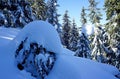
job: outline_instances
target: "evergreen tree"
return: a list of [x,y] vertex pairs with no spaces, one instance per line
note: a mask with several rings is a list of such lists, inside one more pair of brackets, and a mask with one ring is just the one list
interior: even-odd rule
[[62,31],[62,42],[65,47],[69,49],[70,49],[70,44],[71,32],[70,34],[71,30],[71,21],[69,19],[70,17],[68,15],[68,11],[66,11],[63,17],[63,24],[62,28],[63,26]]
[[100,12],[100,8],[97,8],[98,2],[95,2],[95,0],[88,0],[90,4],[89,7],[89,9],[88,9],[90,13],[89,14],[90,19],[91,23],[96,24],[96,23],[100,23],[101,16],[102,16]]
[[[75,52],[77,53],[75,55],[79,57],[89,58],[90,59],[91,58],[90,53],[91,55],[90,42],[85,33],[83,33],[82,29],[81,32],[81,33],[78,37],[77,46],[77,50]],[[85,26],[87,22],[85,10],[86,10],[83,6],[81,13],[81,20],[80,20],[82,24],[82,25],[81,30],[84,26],[85,28]]]
[[97,60],[99,62],[105,63],[107,60],[106,56],[105,56],[107,53],[108,49],[108,45],[107,40],[108,40],[107,36],[108,36],[105,30],[100,26],[96,28],[95,31],[95,36],[93,41],[92,44],[94,46],[92,52],[91,56],[92,54],[92,59]]
[[37,79],[45,79],[49,74],[54,65],[54,63],[56,60],[56,56],[54,52],[49,51],[40,44],[39,44],[36,42],[29,42],[30,38],[26,37],[23,41],[22,40],[18,47],[16,51],[15,52],[15,58],[16,66],[17,66],[19,70],[24,70],[30,73],[31,75],[32,76],[36,78]]
[[1,21],[2,20],[0,23],[1,24],[4,26],[11,27],[24,27],[24,25],[34,20],[32,13],[32,10],[30,5],[27,0],[0,0],[0,13],[3,15],[0,15],[2,17]]
[[36,19],[42,20],[46,20],[47,16],[46,17],[47,13],[47,3],[46,5],[45,0],[29,0],[29,1],[31,4],[33,13],[36,17]]
[[76,27],[75,20],[73,18],[72,29],[71,27],[71,31],[70,35],[71,33],[70,44],[70,50],[74,51],[74,53],[77,49],[77,42],[79,34],[78,32],[78,28]]
[[109,57],[109,59],[111,55],[112,57],[113,56],[112,53],[113,55],[114,53],[114,59],[113,57],[111,59],[111,63],[109,64],[112,64],[119,68],[120,70],[120,60],[119,62],[120,54],[120,0],[105,0],[105,8],[107,16],[107,20],[109,21],[106,25],[106,30],[108,31],[108,35],[109,39],[108,41],[111,49],[112,51],[112,52]]
[[102,45],[104,44],[100,41],[103,40],[103,33],[104,35],[103,30],[100,29],[103,29],[101,25],[100,24],[100,20],[102,19],[101,16],[102,16],[100,12],[100,8],[97,8],[98,2],[95,2],[95,0],[89,0],[90,6],[89,4],[89,9],[90,13],[89,14],[91,23],[95,25],[94,30],[94,35],[90,36],[90,39],[92,43],[91,44],[92,51],[91,56],[92,54],[92,59],[96,60],[100,62],[103,62],[104,60],[104,49]]
[[89,44],[90,46],[90,43],[87,37],[84,33],[81,33],[81,34],[78,41],[77,46],[76,54],[75,55],[79,57],[89,58],[90,59],[91,58],[90,53],[91,55],[91,50]]
[[86,10],[83,6],[81,13],[81,20],[80,20],[82,24],[83,25],[87,23],[86,15],[85,10]]
[[7,20],[5,16],[1,10],[0,11],[0,26],[6,25],[7,21]]
[[57,7],[59,7],[58,3],[57,5],[57,0],[48,0],[47,5],[47,18],[48,22],[52,24],[54,27],[55,25],[56,30],[59,32],[61,32],[61,25],[59,23],[58,17],[61,15],[57,13]]

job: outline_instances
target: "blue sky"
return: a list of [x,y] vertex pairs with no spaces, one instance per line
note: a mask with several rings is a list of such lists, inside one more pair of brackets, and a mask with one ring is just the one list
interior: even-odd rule
[[[70,17],[70,21],[71,20],[75,19],[77,26],[81,26],[80,19],[80,14],[83,6],[86,8],[88,8],[89,5],[88,0],[58,0],[58,5],[59,3],[60,7],[58,7],[58,13],[61,14],[60,19],[59,17],[60,23],[62,23],[62,19],[64,14],[67,9]],[[95,0],[100,3],[98,5],[97,7],[99,8],[103,8],[104,2],[104,0]],[[102,25],[103,24],[107,21],[104,20],[106,19],[105,12],[103,11],[100,12],[103,14],[103,18],[102,16],[103,20],[101,20]]]

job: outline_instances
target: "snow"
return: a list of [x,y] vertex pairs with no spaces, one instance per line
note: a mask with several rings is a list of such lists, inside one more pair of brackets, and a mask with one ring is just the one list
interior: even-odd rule
[[27,37],[28,37],[29,41],[34,42],[36,42],[42,45],[43,45],[43,48],[44,46],[47,50],[52,51],[58,53],[60,53],[62,48],[61,42],[59,36],[57,32],[52,25],[46,22],[42,21],[34,21],[36,22],[32,22],[25,26],[27,27],[23,28],[23,30],[18,34],[20,35],[17,35],[15,39],[14,38],[13,42],[15,45],[15,47],[19,47],[18,46],[21,42],[22,41]]
[[85,35],[90,35],[94,33],[94,26],[91,24],[84,24],[82,27],[82,33],[87,34]]
[[20,31],[20,29],[8,28],[0,27],[0,65],[1,63],[0,68],[0,79],[36,79],[32,77],[31,78],[30,74],[25,71],[20,71],[15,67],[14,62],[14,58],[13,57],[14,53],[10,51],[12,50],[9,48],[13,47],[8,44],[16,37],[16,36]]
[[[118,79],[113,75],[116,75],[120,73],[116,68],[110,65],[100,63],[83,58],[73,56],[74,52],[71,51],[62,47],[59,36],[58,35],[54,28],[54,27],[47,23],[42,21],[36,21],[26,25],[26,26],[23,30],[13,29],[0,28],[0,43],[4,43],[1,45],[0,46],[0,79],[36,79],[30,75],[31,74],[23,70],[22,71],[18,70],[16,66],[15,67],[14,52],[16,49],[16,48],[20,43],[26,36],[29,38],[29,42],[30,42],[34,41],[43,45],[44,45],[44,47],[50,51],[51,51],[55,52],[57,56],[57,60],[56,60],[54,65],[53,68],[49,74],[45,79]],[[7,39],[7,38],[11,38],[12,39]],[[40,56],[39,56],[37,57],[42,57]],[[2,37],[7,37],[5,38]],[[2,42],[1,40],[2,38]]]
[[82,58],[72,56],[60,55],[53,68],[53,69],[47,79],[118,79],[114,77],[113,74],[115,74],[119,72],[117,69],[112,66],[106,65],[99,63],[97,63],[97,62]]
[[[63,47],[62,51],[64,55],[69,55],[74,56],[75,54],[76,53],[71,51],[71,50],[64,48]],[[61,52],[60,54],[62,54]]]
[[[12,39],[16,37],[16,36],[20,31],[20,29],[8,28],[0,27],[0,44],[1,42],[0,46],[3,46],[7,44],[12,40],[14,40]],[[4,41],[5,41],[5,42],[4,43]]]
[[9,45],[1,49],[0,47],[0,57],[1,55],[0,60],[0,65],[1,63],[0,68],[0,79],[27,79],[27,78],[31,79],[35,79],[36,78],[32,78],[29,73],[28,73],[24,71],[19,71],[14,64],[14,60],[13,55],[15,53],[11,52],[10,51],[9,47],[11,47]]

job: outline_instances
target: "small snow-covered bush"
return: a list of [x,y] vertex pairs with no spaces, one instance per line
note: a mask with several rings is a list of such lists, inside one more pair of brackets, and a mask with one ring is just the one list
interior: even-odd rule
[[18,69],[23,70],[27,70],[25,71],[32,73],[30,74],[38,79],[44,79],[49,73],[53,67],[54,63],[56,59],[55,53],[53,52],[48,51],[47,49],[42,46],[42,45],[35,42],[29,42],[29,38],[27,37],[26,36],[25,40],[21,41],[21,42],[16,51],[15,52],[16,66],[17,64]]
[[50,72],[53,67],[56,60],[56,54],[58,54],[62,52],[62,47],[61,42],[59,36],[57,32],[53,26],[47,22],[41,21],[34,21],[26,25],[16,37],[13,42],[14,43],[14,47],[12,48],[14,48],[15,56],[15,62],[17,63],[15,63],[20,70],[24,70],[31,73],[31,75],[37,78],[38,79],[42,79],[46,78],[46,77]]

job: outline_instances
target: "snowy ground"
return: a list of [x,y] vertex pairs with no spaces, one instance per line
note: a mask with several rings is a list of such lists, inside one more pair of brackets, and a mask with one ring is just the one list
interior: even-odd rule
[[[26,28],[22,30],[16,29],[12,29],[1,28],[0,26],[0,79],[35,79],[27,72],[23,70],[24,71],[19,71],[15,65],[14,60],[14,51],[17,45],[23,38],[23,37],[27,36],[31,36],[32,40],[37,41],[41,41],[41,42],[45,47],[54,52],[57,52],[57,60],[56,60],[54,65],[53,68],[50,73],[46,78],[47,79],[119,79],[114,76],[120,73],[115,67],[109,65],[98,63],[97,62],[86,59],[73,56],[74,53],[69,50],[62,47],[60,42],[59,39],[57,32],[53,29],[53,27],[47,23],[43,22],[38,22],[38,21],[28,25],[27,26]],[[49,46],[52,45],[54,46]],[[34,27],[35,26],[37,27]],[[36,35],[37,34],[39,35]],[[34,36],[35,35],[37,36]],[[40,40],[37,40],[38,39]]]
[[2,46],[2,47],[7,44],[12,40],[14,40],[12,39],[16,37],[16,36],[20,31],[20,29],[7,28],[1,27],[0,28],[0,44],[1,42],[0,46]]

